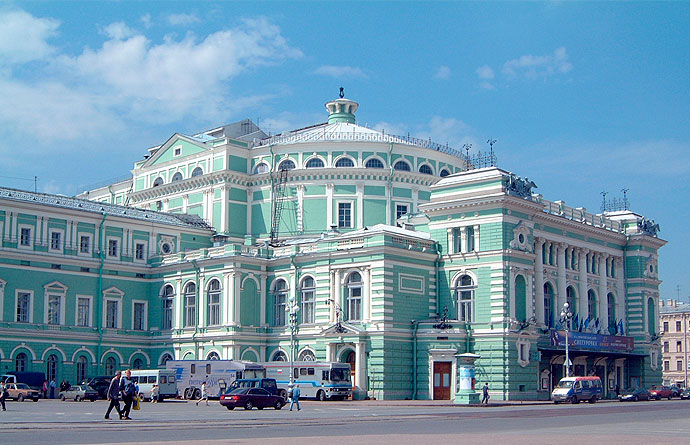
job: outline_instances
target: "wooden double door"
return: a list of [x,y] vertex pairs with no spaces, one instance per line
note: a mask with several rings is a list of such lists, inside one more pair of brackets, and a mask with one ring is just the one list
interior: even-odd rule
[[451,390],[451,373],[452,369],[451,362],[433,362],[433,400],[450,400]]

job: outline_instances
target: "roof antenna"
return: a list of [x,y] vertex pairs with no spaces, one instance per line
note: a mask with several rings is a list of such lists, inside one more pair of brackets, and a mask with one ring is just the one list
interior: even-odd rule
[[343,97],[344,99],[344,87],[340,87],[339,97],[342,99]]

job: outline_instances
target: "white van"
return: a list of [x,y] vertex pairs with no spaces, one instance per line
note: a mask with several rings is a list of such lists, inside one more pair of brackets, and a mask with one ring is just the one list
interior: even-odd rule
[[219,398],[236,379],[256,379],[265,377],[265,369],[262,365],[252,362],[237,360],[168,360],[165,367],[176,375],[179,394],[188,400],[196,400],[201,398],[201,386],[205,381],[207,392],[211,398]]
[[150,370],[131,370],[132,380],[139,386],[139,396],[140,400],[150,400],[151,396],[151,391],[155,383],[159,386],[158,401],[161,401],[167,398],[176,398],[178,395],[175,371],[167,369],[152,369]]

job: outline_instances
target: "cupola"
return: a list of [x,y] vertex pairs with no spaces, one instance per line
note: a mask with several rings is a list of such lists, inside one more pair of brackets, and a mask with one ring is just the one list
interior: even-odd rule
[[355,123],[355,113],[359,105],[357,102],[344,98],[344,88],[341,86],[340,91],[339,98],[332,101],[327,102],[325,106],[329,113],[328,124],[343,122],[348,123]]

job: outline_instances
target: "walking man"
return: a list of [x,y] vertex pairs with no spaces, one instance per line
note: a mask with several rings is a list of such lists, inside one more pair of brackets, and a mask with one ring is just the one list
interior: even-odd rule
[[488,401],[490,397],[489,394],[489,388],[488,383],[484,383],[486,384],[482,387],[482,399],[481,403],[484,404],[488,405]]
[[131,378],[131,370],[125,370],[125,376],[121,378],[119,387],[124,401],[124,406],[122,410],[120,418],[124,420],[133,420],[129,417],[131,409],[133,400],[137,395],[136,387],[134,383]]
[[52,379],[49,384],[50,398],[50,399],[54,399],[55,397],[55,393],[56,385],[55,378],[52,378]]
[[120,398],[120,385],[121,371],[117,371],[115,377],[111,381],[107,393],[107,398],[110,403],[105,415],[105,419],[110,419],[109,415],[113,408],[115,408],[118,414],[122,419],[122,415],[119,402]]
[[201,386],[201,397],[196,403],[197,407],[201,401],[205,400],[206,404],[206,406],[209,406],[208,399],[209,397],[207,389],[206,381],[204,381]]
[[299,402],[300,393],[299,384],[295,384],[293,388],[292,388],[290,400],[291,400],[290,405],[290,411],[294,410],[293,409],[293,405],[296,405],[298,411],[301,410]]
[[5,382],[0,382],[0,404],[2,407],[2,411],[6,411],[5,401],[7,397],[8,399],[9,393]]

